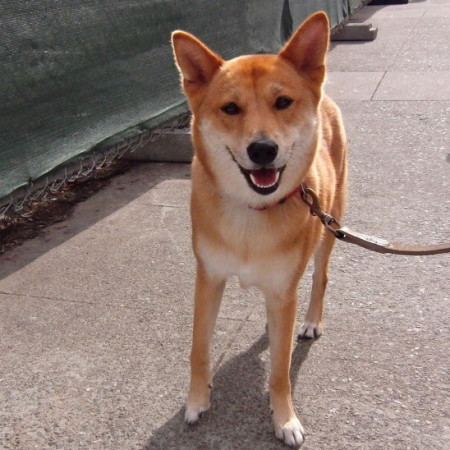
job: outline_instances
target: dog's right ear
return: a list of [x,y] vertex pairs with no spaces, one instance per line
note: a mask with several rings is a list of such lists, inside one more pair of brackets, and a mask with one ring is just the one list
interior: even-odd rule
[[195,88],[199,88],[206,85],[212,78],[214,74],[219,68],[223,64],[223,60],[198,39],[189,33],[182,31],[176,31],[172,33],[172,43],[176,64],[182,76],[185,90],[191,87]]

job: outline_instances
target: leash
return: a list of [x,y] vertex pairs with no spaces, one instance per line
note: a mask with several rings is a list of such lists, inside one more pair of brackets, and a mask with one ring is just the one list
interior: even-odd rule
[[369,250],[381,253],[386,253],[402,255],[432,255],[450,252],[450,243],[426,246],[421,246],[399,245],[380,238],[355,232],[346,227],[341,225],[333,216],[324,212],[321,208],[319,199],[316,193],[304,183],[301,184],[300,193],[303,200],[309,207],[311,214],[319,218],[327,230],[333,234],[339,240],[360,246]]

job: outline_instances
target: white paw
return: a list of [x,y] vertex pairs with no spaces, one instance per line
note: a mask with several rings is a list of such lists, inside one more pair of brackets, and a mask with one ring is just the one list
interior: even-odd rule
[[[185,417],[185,422],[190,425],[195,424],[199,419],[210,407],[210,396],[212,388],[212,382],[210,382],[206,385],[199,382],[200,388],[191,386],[189,392],[186,404]],[[205,385],[208,388],[204,388]]]
[[286,444],[293,447],[298,447],[302,445],[304,441],[304,431],[302,426],[300,422],[297,417],[293,417],[287,422],[281,426],[275,426],[275,436]]
[[204,413],[209,409],[209,405],[208,407],[202,407],[186,405],[185,418],[185,422],[190,425],[197,423],[199,419],[202,415]]
[[298,339],[311,339],[320,337],[322,333],[322,325],[315,322],[309,322],[305,321],[300,328],[299,334],[298,335]]

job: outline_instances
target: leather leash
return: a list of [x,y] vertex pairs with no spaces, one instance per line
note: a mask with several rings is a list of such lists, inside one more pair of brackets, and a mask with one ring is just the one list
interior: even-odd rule
[[390,242],[386,240],[353,231],[346,227],[341,225],[333,216],[324,212],[321,208],[319,199],[315,192],[304,183],[302,183],[300,193],[303,200],[310,208],[311,214],[319,218],[327,230],[333,234],[339,240],[360,246],[367,249],[381,253],[386,253],[404,255],[432,255],[450,252],[450,243],[439,244],[427,246],[417,246],[401,245]]

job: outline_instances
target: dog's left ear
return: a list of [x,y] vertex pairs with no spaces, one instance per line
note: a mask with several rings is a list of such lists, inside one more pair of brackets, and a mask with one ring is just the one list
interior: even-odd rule
[[299,72],[306,75],[315,82],[321,85],[324,80],[325,74],[325,61],[330,35],[329,27],[330,25],[326,13],[322,12],[317,12],[309,17],[303,22],[284,46],[279,53],[279,56],[288,60],[292,63]]

